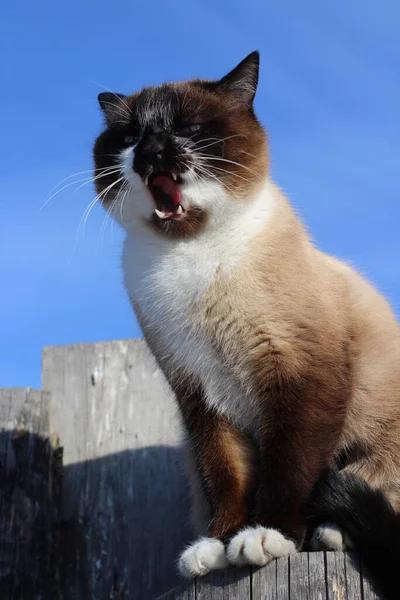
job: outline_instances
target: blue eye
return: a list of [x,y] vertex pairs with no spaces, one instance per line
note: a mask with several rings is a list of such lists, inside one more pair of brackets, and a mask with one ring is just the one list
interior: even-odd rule
[[183,127],[177,131],[178,135],[183,137],[188,136],[200,131],[202,127],[200,124],[192,124],[184,127]]
[[131,145],[136,143],[137,139],[135,136],[125,136],[124,139],[124,143],[128,145]]

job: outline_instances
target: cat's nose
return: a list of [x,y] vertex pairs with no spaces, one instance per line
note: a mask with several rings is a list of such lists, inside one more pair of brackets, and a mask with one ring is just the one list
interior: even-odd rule
[[144,142],[142,149],[142,154],[148,159],[162,159],[164,154],[165,146],[165,141],[162,137],[158,136],[149,136]]

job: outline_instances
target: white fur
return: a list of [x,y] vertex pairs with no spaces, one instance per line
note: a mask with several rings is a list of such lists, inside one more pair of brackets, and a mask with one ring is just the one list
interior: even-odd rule
[[236,566],[253,565],[262,566],[276,558],[296,553],[296,547],[293,541],[287,539],[277,530],[259,526],[257,527],[249,527],[238,533],[230,542],[227,551],[227,557],[230,563]]
[[220,541],[214,538],[202,538],[192,544],[184,551],[180,557],[178,565],[181,575],[187,578],[191,578],[205,575],[213,570],[225,569],[229,565],[226,555],[224,544]]
[[148,189],[131,168],[133,157],[132,149],[128,149],[122,157],[125,177],[129,179],[131,190],[125,198],[121,209],[115,209],[122,217],[121,222],[127,233],[123,254],[124,281],[128,292],[138,308],[144,321],[143,326],[156,333],[160,352],[168,358],[176,368],[196,377],[202,384],[209,405],[250,427],[253,417],[244,392],[222,363],[217,354],[204,334],[193,326],[190,314],[200,300],[202,295],[213,283],[217,270],[229,273],[240,263],[249,243],[265,226],[273,212],[275,188],[267,182],[259,195],[249,202],[241,203],[230,197],[221,184],[213,180],[202,183],[194,182],[190,175],[186,176],[181,187],[181,204],[186,208],[195,205],[205,208],[209,215],[207,228],[196,236],[183,240],[175,240],[155,233],[143,223],[143,219],[149,218],[154,210],[154,203]]
[[345,551],[353,549],[353,543],[347,534],[335,524],[327,523],[316,528],[311,539],[311,548],[315,551],[325,550],[334,551]]

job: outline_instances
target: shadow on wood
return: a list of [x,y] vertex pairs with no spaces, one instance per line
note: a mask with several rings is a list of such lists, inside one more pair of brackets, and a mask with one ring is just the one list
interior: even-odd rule
[[72,600],[89,598],[108,599],[154,598],[177,584],[176,560],[190,534],[187,525],[187,504],[184,484],[182,479],[181,454],[179,449],[161,446],[130,450],[67,466],[64,475],[63,509],[60,513],[61,521],[59,528],[60,578],[65,597]]
[[[177,584],[176,559],[189,535],[186,523],[186,500],[180,474],[180,450],[168,447],[157,447],[128,451],[68,466],[64,471],[63,482],[64,493],[60,494],[59,460],[51,462],[52,450],[49,439],[32,434],[21,435],[18,430],[0,433],[1,456],[0,528],[0,597],[35,600],[39,597],[50,600],[123,599],[152,599]],[[58,473],[54,479],[54,467]]]
[[27,600],[84,600],[91,598],[98,600],[151,600],[157,597],[167,600],[286,600],[372,600],[378,597],[366,579],[361,576],[357,555],[337,553],[304,553],[280,559],[261,569],[244,569],[213,573],[186,586],[161,595],[177,583],[175,560],[189,534],[186,525],[187,506],[181,477],[181,454],[179,449],[160,446],[127,451],[67,466],[62,474],[60,467],[61,448],[54,444],[54,438],[44,437],[18,429],[0,433],[1,492],[0,500],[1,548],[0,597]]
[[357,555],[337,552],[327,552],[307,553],[305,552],[275,560],[263,568],[229,569],[223,572],[215,572],[193,582],[185,587],[177,588],[158,598],[158,600],[378,600],[382,597],[374,591],[362,573]]

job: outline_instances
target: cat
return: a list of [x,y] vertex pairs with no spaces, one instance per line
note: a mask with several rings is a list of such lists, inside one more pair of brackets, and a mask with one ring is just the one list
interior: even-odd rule
[[[176,395],[188,448],[187,459],[193,493],[193,519],[199,538],[185,549],[179,559],[180,573],[189,578],[231,565],[262,565],[277,557],[291,554],[302,548],[306,531],[306,507],[312,490],[324,470],[340,458],[344,471],[355,473],[385,494],[397,511],[400,506],[400,328],[386,300],[352,268],[317,249],[283,193],[270,178],[267,136],[255,113],[254,102],[259,76],[259,53],[254,51],[220,80],[193,80],[148,87],[132,95],[101,93],[98,98],[107,125],[94,144],[95,184],[102,205],[126,231],[122,262],[126,290],[146,340]],[[329,547],[332,528],[324,526],[313,539],[314,548],[322,543]],[[345,541],[340,530],[333,543],[335,548],[343,548]]]

